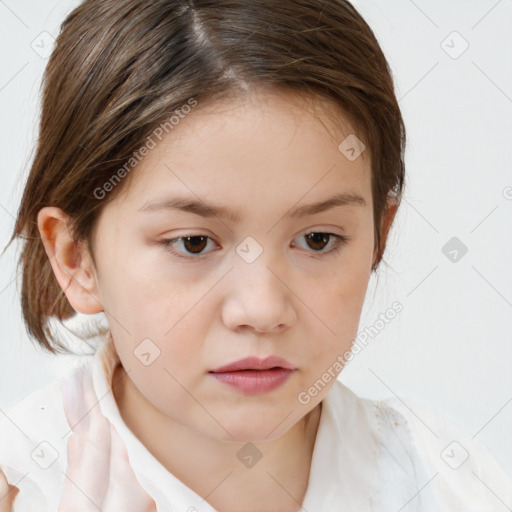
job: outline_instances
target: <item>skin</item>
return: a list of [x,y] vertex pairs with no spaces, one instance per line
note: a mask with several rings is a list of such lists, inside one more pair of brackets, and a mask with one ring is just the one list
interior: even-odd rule
[[0,473],[0,512],[10,512],[15,498],[20,490],[17,487],[9,484],[5,476],[1,470]]
[[[195,107],[130,174],[124,192],[102,210],[92,236],[96,266],[83,244],[75,245],[70,236],[70,220],[59,207],[44,207],[37,216],[40,233],[56,277],[74,309],[86,315],[104,311],[122,364],[113,376],[115,398],[124,421],[147,448],[171,472],[221,512],[298,511],[306,493],[312,454],[323,400],[334,383],[334,378],[305,405],[298,400],[298,395],[312,386],[351,345],[355,337],[375,255],[370,159],[368,150],[351,162],[337,147],[353,130],[340,111],[332,120],[333,105],[320,100],[316,103],[299,96],[267,91]],[[298,368],[283,385],[270,393],[248,396],[213,378],[208,371],[252,354],[260,358],[272,354],[284,357]],[[228,205],[239,212],[239,222],[175,210],[138,211],[145,203],[174,194],[185,194],[201,201]],[[295,206],[320,201],[340,192],[357,193],[365,199],[366,205],[345,205],[298,219],[285,216]],[[252,236],[264,251],[249,265],[234,250],[248,236]],[[132,351],[148,337],[161,353],[149,366],[144,366]],[[263,457],[249,469],[236,456],[245,443],[254,442]],[[194,247],[180,239],[168,248],[158,242],[167,239],[202,235],[210,238],[202,244],[202,259],[191,253]],[[312,232],[345,235],[350,239],[335,252],[336,238],[310,242],[305,235]],[[384,241],[396,211],[396,204],[391,202],[382,226]]]
[[[66,477],[59,505],[59,512],[96,512],[100,510],[105,512],[122,510],[126,512],[156,512],[156,503],[139,485],[128,458],[126,447],[113,425],[100,413],[91,374],[86,374],[83,382],[79,381],[80,390],[70,389],[66,386],[61,386],[66,420],[73,433],[68,437]],[[77,390],[84,398],[83,402],[75,399]]]

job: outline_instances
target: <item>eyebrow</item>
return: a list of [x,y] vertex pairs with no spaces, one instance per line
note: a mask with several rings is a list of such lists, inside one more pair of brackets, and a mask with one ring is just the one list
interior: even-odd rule
[[[241,220],[240,213],[226,206],[210,204],[192,198],[173,196],[155,200],[144,204],[138,211],[145,212],[151,212],[163,210],[179,210],[195,214],[204,217],[211,217],[215,216],[229,220],[235,223]],[[334,195],[324,200],[307,204],[290,209],[285,216],[295,218],[300,218],[322,212],[332,208],[346,206],[366,206],[366,202],[364,198],[358,194],[346,192]]]

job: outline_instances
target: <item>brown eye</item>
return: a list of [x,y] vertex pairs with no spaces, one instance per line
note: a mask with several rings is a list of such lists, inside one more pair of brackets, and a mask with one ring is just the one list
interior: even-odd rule
[[210,237],[203,235],[192,235],[190,236],[185,236],[172,239],[164,239],[158,243],[162,245],[172,253],[179,257],[191,259],[198,259],[207,255],[209,251],[204,252],[204,250],[207,246],[209,241],[211,241]]
[[311,233],[305,236],[308,244],[312,249],[320,251],[328,244],[331,235],[327,233]]
[[[179,237],[172,239],[165,239],[157,243],[163,246],[173,254],[181,258],[199,261],[206,257],[210,251],[205,251],[209,241],[214,242],[210,237],[203,235],[192,235]],[[322,256],[332,255],[338,252],[350,239],[349,237],[332,233],[318,232],[311,232],[299,238],[306,240],[308,252]],[[329,245],[330,250],[323,250]]]
[[[313,253],[317,253],[321,256],[331,254],[335,254],[339,250],[349,241],[349,237],[332,233],[320,232],[310,232],[299,238],[305,239],[307,245],[306,249],[312,249],[307,252]],[[330,250],[323,250],[323,249],[330,244]]]
[[202,236],[194,236],[190,237],[183,237],[183,245],[186,250],[194,254],[200,253],[207,245],[206,241],[208,237]]

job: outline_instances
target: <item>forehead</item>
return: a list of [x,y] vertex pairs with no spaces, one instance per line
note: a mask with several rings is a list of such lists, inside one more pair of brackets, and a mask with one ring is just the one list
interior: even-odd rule
[[271,200],[270,187],[288,191],[291,199],[300,197],[306,190],[316,187],[327,189],[346,183],[362,190],[370,179],[370,165],[369,152],[365,151],[352,162],[340,148],[347,139],[355,136],[354,129],[339,107],[327,98],[271,90],[253,92],[198,104],[166,134],[132,172],[126,198],[138,202],[138,207],[165,190],[176,189],[205,198],[212,193],[234,198],[253,193],[252,199],[260,198],[263,202]]
[[[265,133],[258,132],[258,128],[265,127],[265,132],[273,139],[277,131],[281,137],[292,136],[298,130],[304,133],[320,132],[323,138],[330,138],[331,143],[337,145],[350,134],[355,134],[356,130],[348,116],[334,100],[322,95],[289,90],[273,86],[261,86],[240,92],[231,92],[218,99],[210,98],[203,102],[199,100],[198,105],[188,114],[182,118],[177,126],[164,136],[165,143],[177,146],[189,137],[220,128],[225,129],[235,125],[244,128],[245,133],[261,136]],[[356,133],[361,140],[364,134]],[[363,158],[369,158],[367,153]]]

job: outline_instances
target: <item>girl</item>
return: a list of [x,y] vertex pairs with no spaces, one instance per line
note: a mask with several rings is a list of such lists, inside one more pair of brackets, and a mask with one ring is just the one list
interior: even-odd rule
[[38,390],[9,412],[0,425],[1,511],[217,511],[221,512],[370,511],[490,511],[512,506],[510,481],[482,445],[426,408],[396,399],[372,400],[360,398],[336,379],[350,356],[370,275],[378,268],[403,190],[405,131],[387,62],[371,29],[348,1],[222,0],[86,0],[66,18],[46,70],[39,142],[11,241],[22,236],[22,308],[29,334],[53,354],[67,350],[48,322],[63,322],[76,314],[104,313],[108,324],[89,333],[98,340],[93,357],[85,356],[62,378]]

